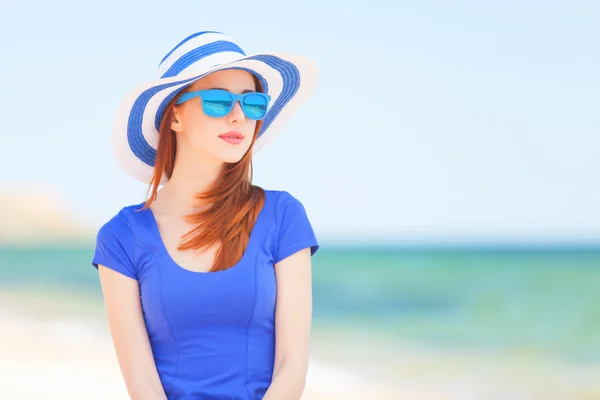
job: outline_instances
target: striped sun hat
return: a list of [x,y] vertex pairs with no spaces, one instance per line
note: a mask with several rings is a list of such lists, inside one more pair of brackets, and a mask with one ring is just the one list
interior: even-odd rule
[[[158,130],[165,107],[182,89],[208,74],[219,70],[235,68],[245,70],[255,75],[261,81],[264,91],[271,96],[271,101],[253,149],[253,155],[267,144],[279,131],[296,109],[316,87],[318,73],[314,62],[304,57],[292,54],[278,52],[247,55],[235,39],[220,32],[206,31],[192,34],[183,40],[165,55],[158,67],[158,76],[156,80],[139,85],[125,95],[118,107],[112,137],[113,147],[118,163],[128,174],[145,183],[150,183],[152,176],[158,142]],[[166,183],[167,177],[163,175],[161,183]]]

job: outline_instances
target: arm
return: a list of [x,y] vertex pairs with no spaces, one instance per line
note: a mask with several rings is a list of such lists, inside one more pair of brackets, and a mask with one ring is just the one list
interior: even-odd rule
[[130,278],[102,265],[98,265],[102,290],[106,307],[109,326],[118,361],[130,398],[136,400],[167,400],[154,361],[143,317],[139,295],[139,288],[137,280]]
[[305,248],[299,251],[275,264],[277,287],[276,312],[275,319],[276,341],[274,369],[272,382],[263,399],[264,400],[299,400],[304,389],[309,360],[310,334],[312,315],[311,248]]

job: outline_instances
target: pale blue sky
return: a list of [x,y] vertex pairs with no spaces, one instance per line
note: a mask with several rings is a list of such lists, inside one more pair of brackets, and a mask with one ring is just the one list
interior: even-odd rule
[[142,201],[147,188],[120,170],[109,147],[114,111],[122,95],[139,83],[154,79],[159,61],[179,41],[195,31],[218,30],[237,38],[247,54],[272,51],[296,52],[313,58],[320,67],[320,87],[276,139],[255,157],[255,183],[265,188],[287,190],[304,203],[317,233],[324,243],[339,241],[439,242],[508,241],[600,241],[600,101],[599,1],[454,1],[371,1],[360,3],[321,0],[290,3],[282,1],[178,1],[168,5],[165,1],[87,2],[63,1],[12,2],[0,12],[0,72],[2,131],[0,138],[0,184],[7,189],[14,183],[41,182],[56,189],[81,217],[98,226],[124,205]]

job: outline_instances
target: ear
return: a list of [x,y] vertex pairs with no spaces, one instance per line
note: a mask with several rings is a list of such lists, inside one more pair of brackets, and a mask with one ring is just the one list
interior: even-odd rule
[[176,132],[181,132],[183,129],[181,122],[180,115],[180,111],[177,107],[173,107],[171,113],[172,111],[171,125],[171,129]]

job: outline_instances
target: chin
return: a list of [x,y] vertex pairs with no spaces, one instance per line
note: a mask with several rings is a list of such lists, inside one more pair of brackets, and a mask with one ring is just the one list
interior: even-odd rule
[[228,163],[236,163],[240,161],[244,155],[246,153],[242,153],[238,154],[222,154],[222,156],[220,158],[223,162]]

